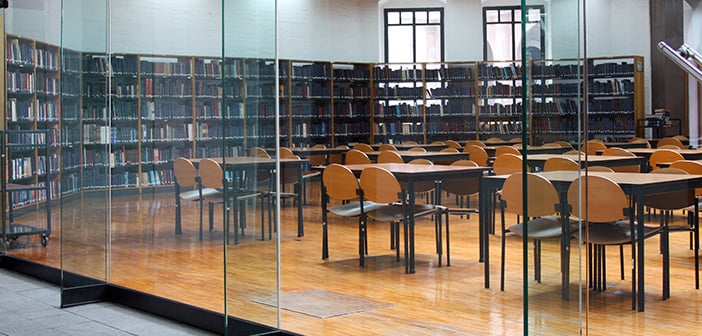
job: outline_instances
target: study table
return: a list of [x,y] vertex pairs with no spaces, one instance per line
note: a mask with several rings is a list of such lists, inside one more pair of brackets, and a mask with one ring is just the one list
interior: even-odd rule
[[610,167],[621,166],[640,165],[643,172],[647,164],[645,158],[638,156],[634,157],[622,156],[613,156],[591,155],[587,156],[587,161],[585,155],[567,154],[562,154],[558,155],[554,154],[529,154],[527,157],[527,163],[532,169],[543,170],[544,165],[547,160],[554,157],[566,157],[580,163],[581,168],[585,168],[587,166],[596,166],[594,165]]
[[[702,187],[702,175],[655,174],[631,173],[589,172],[590,175],[604,176],[612,180],[620,186],[626,194],[634,198],[636,206],[635,212],[636,226],[636,240],[632,247],[632,310],[644,311],[645,296],[644,233],[645,218],[644,213],[644,195],[691,189]],[[482,177],[480,192],[480,255],[484,265],[485,288],[490,288],[489,244],[488,227],[491,222],[492,194],[500,188],[509,175]],[[573,171],[553,171],[537,173],[551,181],[561,197],[560,205],[567,204],[567,190],[571,183],[583,172]],[[568,267],[569,239],[564,239],[562,243],[562,267]],[[569,281],[568,272],[562,271],[562,298],[568,299],[568,285]]]
[[[393,173],[399,182],[405,182],[408,188],[407,192],[409,200],[409,207],[414,207],[415,201],[414,184],[418,182],[431,181],[435,182],[437,190],[435,192],[437,205],[441,203],[440,192],[441,182],[452,179],[468,178],[473,177],[482,177],[486,171],[490,171],[490,167],[475,167],[443,165],[420,165],[396,163],[378,163],[373,164],[355,164],[346,166],[359,177],[363,169],[372,166],[381,167]],[[408,257],[406,261],[405,268],[406,273],[415,273],[415,258],[414,229],[415,219],[412,211],[410,211],[410,216],[408,220],[408,230],[407,234],[409,238]],[[326,223],[323,223],[323,241],[326,242],[328,238]],[[323,244],[323,257],[328,257],[327,244]],[[326,211],[326,204],[322,199],[323,211]]]
[[[301,158],[308,158],[309,156],[320,155],[340,154],[343,155],[351,149],[345,148],[324,148],[302,147],[295,147],[290,149],[293,153]],[[266,148],[266,150],[269,154],[274,155],[276,154],[276,148]]]
[[[570,150],[570,148],[562,147],[540,146],[528,146],[526,150],[527,154],[560,154]],[[490,145],[490,146],[483,147],[488,154],[489,157],[495,157],[495,153],[497,149],[502,146],[494,146]],[[517,148],[520,152],[524,153],[524,148]]]
[[[464,159],[469,159],[469,153],[465,152],[427,152],[405,151],[396,151],[403,159],[406,163],[411,161],[415,159],[426,159],[433,162],[454,161]],[[366,155],[372,160],[376,162],[378,155],[382,152],[378,151],[374,151],[370,152],[366,152]]]
[[[296,170],[297,174],[297,181],[295,185],[295,192],[300,196],[303,179],[302,172],[305,166],[309,164],[309,160],[301,159],[284,158],[278,160],[273,158],[251,157],[217,157],[212,159],[222,165],[223,169],[232,173],[235,181],[243,180],[244,175],[244,171],[255,169],[265,169],[273,171],[277,170],[277,162],[280,161],[280,168],[292,168]],[[300,198],[296,203],[297,205],[298,233],[298,237],[304,236],[303,205]],[[191,159],[192,163],[197,166],[200,159]],[[232,190],[235,200],[237,195],[237,187]],[[228,235],[229,230],[227,227],[226,231]]]
[[[423,148],[428,151],[438,151],[444,148],[447,148],[448,146],[444,144],[391,144],[399,151],[404,151],[408,150],[412,148]],[[380,149],[381,144],[373,144],[372,147],[376,151]]]

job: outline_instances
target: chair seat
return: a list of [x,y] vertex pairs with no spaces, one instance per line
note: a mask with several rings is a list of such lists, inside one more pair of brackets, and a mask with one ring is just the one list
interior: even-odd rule
[[[591,224],[589,227],[589,242],[604,245],[617,245],[629,243],[631,242],[631,233],[628,221],[622,220],[617,222],[601,224]],[[660,227],[644,227],[644,237],[646,238],[660,231]]]
[[[404,219],[404,209],[401,205],[397,204],[392,204],[390,205],[382,205],[378,208],[372,211],[367,212],[368,216],[376,220],[381,221],[396,221]],[[414,209],[415,216],[434,211],[436,208],[436,206],[428,204],[415,204]]]
[[[559,216],[544,216],[542,217],[536,218],[529,221],[528,230],[528,237],[535,239],[543,239],[556,238],[562,236],[562,227]],[[507,230],[510,232],[521,236],[524,235],[524,223],[519,223],[509,227]],[[577,231],[578,226],[577,222],[570,220],[570,229],[571,233]]]
[[[187,191],[180,193],[180,195],[181,199],[189,201],[195,201],[199,199],[200,197],[200,192],[197,190],[189,190],[191,191]],[[213,195],[217,194],[220,192],[219,191],[213,188],[203,188],[202,190],[202,194],[203,198]]]
[[[328,210],[333,213],[337,215],[346,217],[359,216],[361,215],[361,204],[357,201],[352,202],[340,205],[329,207]],[[374,211],[386,205],[384,205],[369,201],[364,201],[363,206],[364,211]]]

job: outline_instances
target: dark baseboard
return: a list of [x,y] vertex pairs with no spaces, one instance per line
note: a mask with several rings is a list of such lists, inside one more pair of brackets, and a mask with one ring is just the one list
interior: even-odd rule
[[[225,334],[225,315],[194,306],[163,298],[107,283],[68,272],[63,272],[64,280],[76,285],[62,290],[61,307],[67,307],[103,301],[122,305],[162,317],[190,325],[197,328],[219,334]],[[0,255],[0,267],[28,275],[53,284],[61,286],[61,270],[33,262],[4,255]],[[227,318],[228,331],[227,335],[237,336],[244,335],[297,335],[264,325],[230,316]]]

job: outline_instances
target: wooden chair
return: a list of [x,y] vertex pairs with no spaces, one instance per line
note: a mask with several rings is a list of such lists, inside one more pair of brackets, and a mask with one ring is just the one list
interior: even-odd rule
[[[673,162],[670,166],[670,168],[680,169],[685,171],[689,174],[698,175],[702,175],[702,162],[691,160],[681,160]],[[681,227],[677,227],[673,230],[680,231],[684,231],[686,230],[690,231],[690,249],[698,253],[699,247],[699,225],[693,226],[694,223],[688,220],[687,225]],[[702,198],[702,188],[695,188],[695,194],[698,201],[697,206],[698,211],[701,208],[700,203],[700,198]],[[694,206],[686,209],[688,213],[688,218],[695,210]],[[696,289],[698,286],[698,279],[696,276]],[[695,260],[698,260],[698,254],[695,255]]]
[[[541,146],[544,148],[565,148],[560,144],[555,142],[551,142],[549,143],[545,143]],[[573,146],[569,147],[572,148],[572,147]]]
[[387,151],[381,151],[377,158],[377,163],[404,163],[404,161],[400,154],[395,151],[389,150],[385,150]]
[[408,151],[417,152],[427,152],[427,150],[425,148],[421,147],[413,147],[409,149],[408,150]]
[[523,139],[520,137],[514,137],[516,138],[512,138],[508,141],[513,142],[519,143],[521,144]]
[[560,140],[553,142],[559,145],[563,148],[574,149],[574,148],[570,142]]
[[250,156],[256,157],[269,158],[270,158],[270,156],[266,150],[264,148],[260,147],[252,147],[250,150]]
[[280,147],[280,152],[279,157],[282,158],[290,158],[297,157],[297,156],[290,148],[286,147]]
[[[449,214],[460,215],[464,215],[468,216],[474,213],[478,213],[478,209],[469,207],[471,203],[470,198],[474,195],[478,194],[479,188],[480,178],[476,177],[467,177],[463,178],[450,180],[449,183],[442,183],[441,190],[457,197],[457,201],[458,207],[449,207],[448,210]],[[471,160],[457,160],[450,164],[452,165],[474,167],[478,167],[477,163]]]
[[486,147],[486,143],[482,141],[478,140],[470,140],[466,141],[466,146],[471,146]]
[[404,141],[403,144],[410,145],[414,145],[419,144],[415,141],[411,141],[412,140],[408,141]]
[[[327,155],[325,154],[316,154],[314,155],[309,155],[308,160],[309,158],[309,164],[311,169],[314,170],[323,170],[327,162]],[[313,149],[326,149],[326,145],[322,144],[317,144],[311,147]]]
[[547,159],[544,165],[543,171],[555,171],[559,170],[576,171],[581,169],[579,163],[572,159],[567,157],[552,157]]
[[397,147],[391,144],[381,144],[379,147],[379,151],[397,151]]
[[522,171],[522,159],[521,155],[517,155],[508,153],[496,157],[493,163],[493,171],[495,175],[508,175]]
[[346,153],[345,158],[345,163],[346,165],[355,164],[368,164],[372,163],[372,162],[365,152],[361,151],[357,149],[351,149]]
[[597,155],[598,150],[599,151],[603,151],[608,147],[600,140],[589,140],[582,146],[581,150],[589,155]]
[[[323,243],[322,249],[323,259],[328,259],[328,218],[327,213],[330,212],[338,216],[345,217],[359,217],[359,226],[360,224],[360,217],[364,211],[371,211],[381,207],[382,205],[369,201],[365,201],[361,204],[358,193],[360,189],[360,183],[352,171],[343,165],[332,163],[325,168],[322,173],[323,187],[322,191],[323,199],[323,209],[326,209],[322,213]],[[328,206],[333,199],[342,203],[332,206]],[[367,252],[367,246],[364,246],[365,252]]]
[[687,147],[682,143],[683,142],[679,139],[674,137],[666,137],[658,140],[658,142],[656,148],[662,148],[662,146],[670,145],[680,148],[678,149],[683,149]]
[[488,162],[489,156],[483,147],[474,145],[467,145],[463,147],[463,152],[469,153],[469,160],[473,161],[479,165],[479,166],[484,167],[488,166]]
[[522,155],[520,151],[516,147],[512,146],[500,146],[496,148],[495,153],[495,157],[499,157],[499,156],[507,153],[516,155],[520,156]]
[[434,145],[445,145],[447,144],[443,141],[432,141],[431,144]]
[[461,146],[462,145],[458,142],[454,140],[447,140],[443,142],[449,147],[447,148],[460,148]]
[[[559,238],[563,235],[560,215],[556,215],[560,202],[558,193],[554,186],[545,178],[537,174],[519,172],[511,175],[506,179],[502,189],[501,208],[502,225],[501,252],[501,274],[500,289],[504,291],[505,256],[505,246],[507,234],[524,235],[525,227],[524,223],[518,223],[505,229],[505,213],[509,212],[523,218],[529,216],[527,237],[534,241],[534,262],[535,272],[534,277],[537,282],[541,281],[540,271],[541,249],[541,240]],[[526,191],[528,209],[524,213],[524,195]],[[571,223],[571,233],[577,229],[577,224]],[[524,189],[524,181],[525,177],[528,188]]]
[[[343,164],[343,156],[345,155],[339,154],[329,154],[328,156],[328,160],[329,164],[335,163],[339,164]],[[335,148],[340,149],[347,149],[348,151],[349,147],[346,145],[340,145],[335,147]]]
[[[582,175],[572,182],[567,193],[568,203],[573,215],[583,220],[586,227],[586,232],[583,238],[584,242],[588,244],[590,259],[588,261],[591,265],[589,275],[591,286],[597,290],[605,290],[605,272],[606,268],[604,251],[607,245],[623,245],[630,244],[637,235],[630,230],[630,223],[634,221],[634,209],[630,200],[618,184],[605,177],[587,174],[589,175]],[[650,237],[657,233],[658,229],[646,227],[644,234],[645,238]],[[578,204],[587,204],[587,207],[579,207]],[[632,286],[636,285],[632,281]]]
[[[487,144],[494,144],[501,143],[504,141],[501,138],[497,137],[491,137],[485,140],[486,145]],[[521,143],[521,139],[520,137],[520,141]]]
[[[240,228],[243,236],[245,226],[245,218],[246,200],[268,196],[259,192],[241,188],[229,178],[225,178],[224,172],[220,164],[212,159],[207,158],[200,161],[198,167],[200,174],[203,188],[209,188],[217,190],[217,193],[212,193],[204,197],[209,206],[209,219],[210,231],[213,227],[214,207],[215,204],[223,204],[225,208],[224,222],[223,226],[228,239],[229,229],[229,214],[232,209],[234,212],[234,243],[238,245],[239,237],[239,230]],[[261,205],[261,216],[262,236],[264,224],[264,207]],[[234,198],[234,188],[236,188],[236,198]],[[271,230],[271,223],[269,220],[269,230]],[[229,238],[226,242],[229,243]]]
[[627,142],[634,143],[644,143],[646,148],[651,148],[651,145],[647,139],[634,137]]
[[683,135],[676,135],[672,137],[681,141],[681,142],[685,141],[689,141],[689,138],[687,136]]
[[370,152],[374,151],[373,147],[371,145],[363,143],[357,143],[359,144],[355,144],[352,148],[353,149],[359,150],[363,152]]
[[175,198],[176,202],[175,209],[175,235],[182,234],[182,205],[181,200],[198,202],[199,212],[199,239],[202,240],[203,234],[203,199],[207,197],[220,193],[215,189],[202,187],[200,177],[197,170],[191,161],[183,157],[178,157],[173,162],[173,168],[175,179]]
[[[389,171],[380,167],[371,166],[363,170],[360,177],[361,193],[361,201],[368,200],[380,204],[387,204],[383,207],[366,213],[362,217],[359,241],[360,264],[364,265],[365,254],[363,249],[366,226],[366,215],[378,221],[400,222],[404,224],[404,236],[405,268],[409,273],[409,245],[414,243],[407,240],[414,237],[408,237],[408,215],[411,211],[415,218],[425,216],[433,216],[434,220],[436,237],[436,251],[439,257],[439,266],[442,265],[443,246],[442,239],[442,217],[445,217],[446,225],[446,244],[447,266],[450,266],[449,221],[446,207],[430,204],[421,204],[415,203],[413,208],[409,207],[406,195],[396,177]],[[396,245],[399,244],[399,224],[395,233]],[[399,261],[399,247],[396,253]]]
[[[602,155],[609,156],[619,156],[632,157],[636,157],[636,155],[625,149],[617,147],[610,147],[605,149]],[[630,165],[628,166],[615,166],[611,169],[616,172],[640,172],[640,165]]]
[[670,149],[655,149],[649,158],[649,164],[650,170],[654,170],[659,169],[658,163],[662,163],[666,162],[670,163],[681,160],[684,160],[684,157],[678,152],[674,150]]

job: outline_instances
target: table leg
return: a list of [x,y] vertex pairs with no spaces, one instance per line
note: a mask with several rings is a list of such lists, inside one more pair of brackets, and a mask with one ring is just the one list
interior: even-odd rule
[[304,182],[302,174],[303,165],[301,163],[298,170],[298,180],[295,186],[296,189],[295,192],[297,196],[297,201],[298,233],[298,237],[304,236],[303,210],[303,206],[302,202],[303,198],[301,194],[303,189],[302,186]]
[[[635,309],[638,300],[638,311],[643,312],[644,310],[644,298],[645,294],[644,285],[644,216],[644,200],[643,193],[639,192],[636,196],[637,227],[636,240],[637,254],[634,254],[634,250],[632,247],[632,264],[634,268],[632,272],[634,278],[631,280],[639,285],[635,286],[632,282],[632,309]],[[638,255],[638,272],[636,272],[636,260]],[[635,298],[634,294],[637,294],[638,298],[634,299]],[[637,275],[639,279],[635,279]]]

